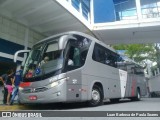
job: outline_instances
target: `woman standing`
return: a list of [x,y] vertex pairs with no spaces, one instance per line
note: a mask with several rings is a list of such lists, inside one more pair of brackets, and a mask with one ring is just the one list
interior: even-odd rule
[[8,91],[7,99],[7,103],[5,104],[9,105],[10,103],[10,97],[12,93],[14,84],[14,79],[13,70],[10,70],[8,74],[8,77],[6,83],[6,87]]

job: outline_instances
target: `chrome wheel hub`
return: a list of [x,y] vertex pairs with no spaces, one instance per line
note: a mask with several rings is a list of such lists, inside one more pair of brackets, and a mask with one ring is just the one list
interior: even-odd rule
[[92,98],[93,100],[98,102],[100,99],[100,95],[98,91],[94,90],[92,92]]

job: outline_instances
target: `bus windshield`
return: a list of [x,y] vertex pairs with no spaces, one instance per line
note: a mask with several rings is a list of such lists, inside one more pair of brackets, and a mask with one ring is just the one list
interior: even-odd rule
[[[43,80],[48,78],[59,74],[63,72],[67,72],[82,67],[85,63],[90,44],[91,44],[91,40],[88,39],[80,36],[75,36],[74,35],[75,39],[70,38],[64,39],[60,39],[66,37],[64,36],[60,36],[60,37],[49,40],[48,41],[37,44],[33,47],[28,57],[24,66],[23,78],[25,78],[23,80],[27,82],[28,81],[32,81],[30,82]],[[63,46],[64,44],[64,47],[60,47]]]
[[55,40],[54,41],[44,44],[45,43],[34,46],[29,55],[25,64],[24,69],[24,73],[23,71],[24,78],[32,78],[45,75],[58,70],[62,68],[63,64],[63,60],[62,49],[61,51],[58,47],[58,42],[59,41]]

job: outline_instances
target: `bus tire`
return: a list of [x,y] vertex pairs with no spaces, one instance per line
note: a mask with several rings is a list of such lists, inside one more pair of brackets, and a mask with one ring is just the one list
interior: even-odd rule
[[136,96],[132,98],[131,99],[131,100],[136,101],[140,101],[141,99],[140,89],[137,88],[136,92]]
[[101,88],[99,86],[95,85],[94,85],[92,89],[91,96],[92,98],[89,102],[88,100],[88,105],[91,107],[93,107],[97,106],[102,105],[103,101],[103,94],[101,93],[103,93]]

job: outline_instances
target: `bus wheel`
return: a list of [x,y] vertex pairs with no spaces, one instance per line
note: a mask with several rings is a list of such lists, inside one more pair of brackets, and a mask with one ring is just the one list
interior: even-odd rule
[[94,107],[100,105],[102,105],[103,101],[102,89],[98,86],[96,85],[94,85],[92,89],[92,94],[91,92],[92,101],[91,99],[88,103],[89,106]]
[[140,89],[137,89],[136,92],[136,96],[130,99],[136,101],[140,101],[141,99]]
[[141,96],[140,91],[141,90],[137,89],[136,100],[139,101],[141,100]]

